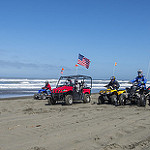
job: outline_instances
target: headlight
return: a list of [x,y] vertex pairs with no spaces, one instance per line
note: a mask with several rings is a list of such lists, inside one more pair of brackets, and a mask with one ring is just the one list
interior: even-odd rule
[[111,94],[111,92],[107,92],[106,94]]

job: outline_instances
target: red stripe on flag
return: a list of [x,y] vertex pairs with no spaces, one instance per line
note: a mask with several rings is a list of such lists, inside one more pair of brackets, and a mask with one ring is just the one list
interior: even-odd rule
[[79,64],[86,67],[88,69],[91,61],[88,59],[84,57],[83,56],[82,62],[79,58],[78,60],[78,64]]

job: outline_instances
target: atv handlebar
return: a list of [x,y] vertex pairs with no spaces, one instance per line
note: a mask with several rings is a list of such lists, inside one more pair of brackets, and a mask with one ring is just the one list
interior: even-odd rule
[[112,90],[115,89],[111,86],[105,85],[104,87],[108,88]]

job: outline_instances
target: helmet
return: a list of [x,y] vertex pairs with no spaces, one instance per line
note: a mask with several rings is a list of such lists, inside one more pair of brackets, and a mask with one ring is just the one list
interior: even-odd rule
[[76,80],[75,78],[75,84],[79,83],[78,82],[77,78]]
[[49,84],[49,82],[47,81],[44,82],[47,84]]
[[116,79],[115,76],[113,76],[109,79],[114,80]]
[[139,77],[141,77],[143,73],[143,72],[140,68],[137,72]]

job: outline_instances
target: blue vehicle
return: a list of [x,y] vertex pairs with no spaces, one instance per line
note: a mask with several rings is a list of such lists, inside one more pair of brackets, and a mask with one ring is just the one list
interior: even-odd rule
[[34,99],[44,100],[48,98],[46,97],[51,95],[51,91],[44,88],[41,89],[37,92],[39,93],[34,94]]

